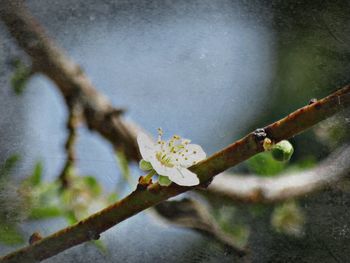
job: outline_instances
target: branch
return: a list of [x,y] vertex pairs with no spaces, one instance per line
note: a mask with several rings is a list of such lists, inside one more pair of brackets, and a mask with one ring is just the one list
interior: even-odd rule
[[[122,221],[136,214],[169,198],[195,188],[196,187],[184,187],[173,184],[167,187],[163,187],[157,183],[146,186],[142,185],[138,185],[137,189],[125,198],[78,223],[57,232],[29,246],[16,251],[2,258],[0,262],[27,262],[31,260],[36,261],[45,259],[57,254],[67,249],[87,241],[99,238],[100,234],[110,228]],[[309,128],[315,124],[339,112],[350,105],[350,86],[346,86],[327,97],[297,110],[286,117],[264,128],[269,138],[276,142],[289,138]],[[197,174],[202,184],[210,182],[214,176],[235,165],[249,158],[258,153],[263,151],[262,140],[260,140],[256,133],[252,132],[240,140],[232,144],[203,161],[189,168]]]
[[[267,204],[286,201],[291,199],[305,196],[316,192],[320,190],[341,182],[350,174],[350,145],[342,147],[334,152],[329,157],[316,167],[306,171],[292,172],[272,178],[266,178],[255,175],[231,175],[225,172],[220,174],[210,185],[206,190],[200,189],[196,189],[201,195],[218,204],[248,204],[263,203]],[[226,232],[221,228],[217,220],[214,219],[210,211],[211,207],[195,200],[185,198],[181,200],[165,201],[153,207],[155,211],[154,214],[167,223],[174,224],[181,227],[192,229],[211,236],[220,242],[234,249],[238,255],[243,255],[247,254],[248,250],[232,233]]]
[[62,50],[56,46],[54,42],[47,36],[44,30],[30,13],[24,7],[21,0],[2,0],[0,7],[0,17],[7,27],[12,36],[16,39],[19,46],[31,57],[33,67],[39,72],[43,73],[55,83],[63,95],[68,106],[76,105],[80,107],[82,115],[90,129],[98,132],[112,143],[117,150],[123,151],[129,160],[139,160],[140,156],[135,138],[136,138],[135,125],[127,122],[120,118],[121,109],[114,108],[107,99],[96,90],[81,68],[66,56]]
[[325,188],[341,180],[350,175],[350,145],[343,147],[330,155],[326,160],[313,169],[297,172],[289,173],[277,177],[269,178],[265,178],[251,175],[251,176],[244,175],[240,176],[236,175],[229,175],[225,173],[220,174],[210,185],[207,190],[197,189],[198,192],[205,196],[216,198],[222,198],[230,202],[251,203],[272,203],[279,202],[294,198],[301,197]]

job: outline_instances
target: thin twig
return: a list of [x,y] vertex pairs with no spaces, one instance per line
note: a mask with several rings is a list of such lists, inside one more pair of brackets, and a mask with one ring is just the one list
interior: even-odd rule
[[78,121],[76,109],[73,105],[70,109],[68,118],[67,123],[67,128],[68,134],[67,139],[65,145],[66,155],[67,153],[66,161],[60,174],[58,178],[62,188],[67,188],[69,185],[70,178],[72,175],[75,165],[76,156],[75,151],[75,144],[77,137],[77,131]]
[[[169,198],[195,188],[196,187],[185,187],[172,184],[167,187],[163,187],[156,183],[146,186],[142,185],[138,185],[137,189],[125,198],[106,208],[94,214],[74,225],[63,229],[37,242],[32,245],[18,250],[2,258],[0,262],[22,262],[39,261],[48,258],[74,246],[93,239],[98,239],[101,233],[114,226],[120,222],[136,214]],[[350,86],[346,86],[331,95],[312,104],[305,106],[290,114],[286,117],[264,128],[268,137],[275,142],[289,138],[309,128],[315,124],[339,112],[346,107],[350,106]],[[214,176],[262,151],[263,151],[262,141],[258,139],[256,133],[252,132],[240,140],[232,144],[203,161],[189,168],[197,174],[202,184],[212,180]]]

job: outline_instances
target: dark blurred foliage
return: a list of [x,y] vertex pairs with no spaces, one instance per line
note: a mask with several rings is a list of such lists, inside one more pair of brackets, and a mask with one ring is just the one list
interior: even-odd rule
[[[292,111],[309,103],[311,99],[324,97],[338,88],[349,83],[350,79],[349,71],[350,67],[350,19],[349,15],[350,5],[349,1],[264,1],[265,5],[273,9],[273,27],[275,31],[277,58],[275,64],[275,76],[271,86],[271,105],[262,113],[258,123],[254,123],[251,128],[264,125],[280,118]],[[329,152],[349,139],[350,122],[349,117],[349,110],[319,125],[314,129],[292,139],[295,150],[293,160],[301,160],[315,157],[319,159],[324,158]]]
[[[271,107],[264,112],[265,117],[259,120],[259,125],[271,122],[308,103],[310,99],[322,97],[349,83],[350,79],[349,71],[350,67],[350,40],[349,36],[350,28],[350,1],[289,1],[264,1],[268,5],[272,5],[274,12],[274,27],[276,31],[278,53],[275,78],[271,86]],[[349,236],[348,218],[349,214],[346,209],[350,199],[349,191],[346,187],[341,190],[332,188],[322,193],[306,197],[295,207],[289,206],[276,210],[272,218],[267,213],[253,222],[251,231],[255,233],[250,241],[257,255],[256,262],[314,262],[317,258],[318,262],[345,262],[348,256]],[[349,110],[342,113],[323,122],[307,132],[292,139],[295,151],[291,162],[295,164],[311,164],[323,158],[337,147],[349,142],[350,136]],[[297,238],[276,232],[266,227],[272,222],[272,226],[283,219],[283,212],[290,213],[285,209],[296,212],[289,219],[295,217],[296,222],[303,222],[302,235]],[[299,213],[303,213],[303,220],[295,215]]]

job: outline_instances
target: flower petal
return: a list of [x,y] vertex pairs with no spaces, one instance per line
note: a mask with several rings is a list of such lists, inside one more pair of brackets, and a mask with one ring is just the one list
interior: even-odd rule
[[154,170],[156,171],[158,175],[169,176],[167,175],[172,172],[170,171],[175,168],[173,167],[168,167],[162,164],[159,160],[155,158],[151,158],[150,161]]
[[169,179],[179,185],[186,186],[191,186],[198,185],[200,182],[196,174],[183,167],[181,167],[177,166],[170,170],[168,175]]
[[142,156],[145,161],[151,161],[150,159],[154,156],[158,148],[155,142],[146,134],[142,132],[140,132],[137,137],[137,141],[139,146],[140,152]]
[[190,144],[185,147],[185,149],[180,153],[182,154],[177,155],[175,160],[177,165],[180,165],[184,167],[189,167],[200,161],[205,159],[206,157],[206,153],[205,153],[200,145],[192,144]]

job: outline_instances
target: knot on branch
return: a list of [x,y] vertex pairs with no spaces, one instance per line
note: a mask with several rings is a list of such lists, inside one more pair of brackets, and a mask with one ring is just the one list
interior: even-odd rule
[[264,128],[260,128],[256,129],[253,133],[253,135],[254,135],[257,142],[259,143],[263,141],[264,141],[264,140],[267,136],[267,134]]
[[90,229],[87,233],[89,241],[90,240],[99,240],[100,238],[100,234],[98,232],[91,230]]
[[34,243],[39,241],[43,238],[39,232],[35,232],[30,236],[29,240],[29,244],[31,245],[34,244]]
[[308,105],[309,105],[313,104],[317,102],[317,99],[315,98],[311,98],[308,103]]

